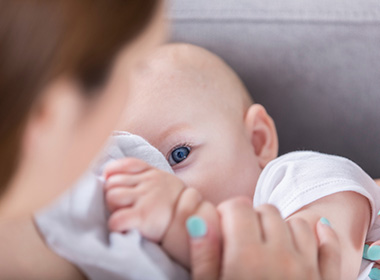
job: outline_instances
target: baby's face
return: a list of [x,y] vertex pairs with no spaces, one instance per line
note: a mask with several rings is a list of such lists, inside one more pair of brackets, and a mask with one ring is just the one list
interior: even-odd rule
[[176,174],[184,181],[187,186],[198,189],[206,199],[216,204],[237,195],[253,196],[257,180],[261,170],[251,142],[251,136],[246,130],[244,123],[244,113],[240,106],[236,106],[233,93],[236,89],[233,84],[221,83],[212,79],[207,73],[201,74],[198,69],[180,69],[158,62],[154,70],[144,71],[139,73],[133,86],[122,124],[119,128],[141,136],[151,143],[164,155]]

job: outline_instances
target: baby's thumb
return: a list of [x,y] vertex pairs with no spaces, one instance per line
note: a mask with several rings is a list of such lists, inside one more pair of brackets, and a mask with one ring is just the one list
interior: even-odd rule
[[220,247],[220,243],[215,230],[211,226],[206,224],[205,220],[198,216],[191,216],[186,222],[187,231],[188,231],[190,239],[191,264],[192,279],[197,280],[217,280],[219,277],[221,248]]
[[330,224],[327,219],[323,218],[317,223],[317,232],[319,240],[319,265],[321,277],[323,280],[332,279],[340,279],[341,255],[341,248],[339,242],[338,236],[332,228]]

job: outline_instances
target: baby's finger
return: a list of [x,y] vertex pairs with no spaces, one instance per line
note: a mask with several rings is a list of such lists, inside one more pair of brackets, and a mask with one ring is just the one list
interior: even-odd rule
[[139,183],[143,181],[141,174],[135,174],[131,175],[127,174],[115,174],[111,176],[109,176],[104,185],[104,189],[107,191],[113,188],[118,187],[133,187],[137,185]]
[[132,229],[138,229],[141,224],[141,220],[140,215],[137,215],[135,209],[131,208],[123,208],[113,213],[110,217],[108,221],[108,227],[110,231],[115,232],[125,232]]
[[139,196],[139,194],[134,190],[122,187],[118,187],[120,188],[113,188],[106,192],[105,196],[105,200],[108,208],[111,213],[121,208],[126,207],[133,205]]
[[147,196],[142,200],[136,201],[133,207],[122,208],[114,212],[110,217],[108,223],[109,228],[111,231],[122,232],[126,232],[133,229],[137,229],[146,238],[155,242],[160,242],[172,219],[172,209],[165,203],[161,203],[156,196]]
[[305,257],[305,259],[310,261],[313,265],[317,263],[317,249],[318,251],[317,242],[313,230],[305,220],[298,218],[292,218],[287,221],[292,235],[293,242],[297,251],[301,253],[301,255]]
[[325,280],[332,279],[330,280],[340,279],[341,255],[341,249],[338,237],[334,230],[332,229],[327,220],[322,218],[317,224],[317,232],[319,240],[319,266],[322,279]]
[[134,174],[142,172],[150,168],[151,168],[151,166],[145,162],[139,159],[135,158],[124,158],[115,161],[108,164],[104,170],[103,174],[106,179],[111,176],[115,174],[122,173],[127,173]]

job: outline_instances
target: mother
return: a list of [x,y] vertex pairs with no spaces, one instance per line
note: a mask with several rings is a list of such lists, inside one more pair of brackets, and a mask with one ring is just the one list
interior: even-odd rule
[[[101,148],[117,121],[125,102],[128,102],[128,75],[144,56],[163,39],[165,27],[162,18],[162,2],[153,0],[111,0],[107,1],[73,0],[1,0],[0,5],[0,193],[0,277],[6,279],[80,279],[84,277],[76,268],[50,251],[42,241],[30,217],[32,212],[49,202],[74,182],[77,177],[83,172]],[[214,253],[212,246],[217,246],[213,240],[203,240],[212,247],[194,246],[194,265],[199,277],[218,274],[215,264],[209,266],[202,262],[207,252]],[[251,228],[247,218],[255,214],[253,210],[237,211],[239,203],[232,202],[221,211],[222,218],[233,215],[238,233]],[[237,266],[239,254],[225,255],[223,262],[230,259],[224,269],[232,273]],[[234,252],[242,251],[241,244],[233,242],[232,231],[225,231],[226,248],[235,248]],[[271,266],[260,266],[267,271],[273,270]],[[255,252],[249,252],[249,257],[255,258]],[[219,254],[212,259],[219,260]]]

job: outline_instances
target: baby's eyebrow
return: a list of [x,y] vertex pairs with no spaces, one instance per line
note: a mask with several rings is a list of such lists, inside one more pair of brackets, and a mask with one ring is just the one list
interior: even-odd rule
[[187,130],[191,129],[191,126],[187,123],[184,122],[180,123],[176,123],[167,127],[162,133],[161,132],[157,138],[158,143],[163,143],[166,138],[173,134],[183,130]]

